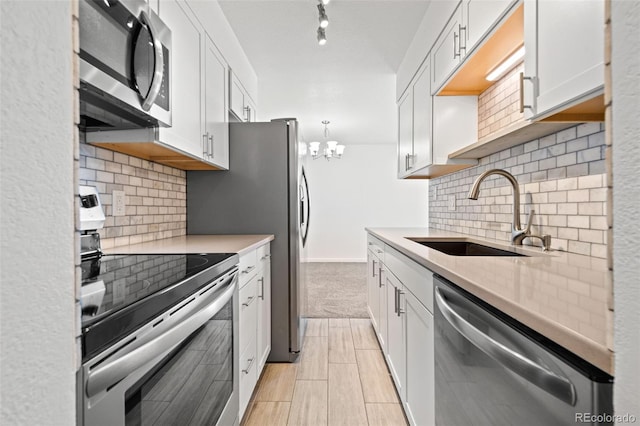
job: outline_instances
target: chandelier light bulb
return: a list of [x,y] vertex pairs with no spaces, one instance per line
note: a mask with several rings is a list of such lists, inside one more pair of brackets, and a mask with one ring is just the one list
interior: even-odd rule
[[330,0],[321,0],[321,4],[326,5],[330,3]]
[[309,151],[311,154],[314,157],[318,155],[319,151],[320,142],[310,142],[309,145]]

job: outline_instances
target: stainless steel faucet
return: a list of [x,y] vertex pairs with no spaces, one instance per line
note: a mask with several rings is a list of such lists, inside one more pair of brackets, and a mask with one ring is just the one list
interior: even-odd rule
[[480,192],[480,185],[489,175],[499,175],[504,177],[512,184],[513,202],[513,216],[511,234],[511,242],[515,245],[522,245],[522,241],[526,238],[537,238],[541,240],[545,251],[549,250],[551,242],[551,235],[533,235],[530,230],[535,210],[531,210],[528,217],[526,228],[521,228],[520,215],[520,200],[519,187],[517,181],[513,175],[506,171],[501,169],[491,169],[478,176],[468,194],[468,199],[477,200]]

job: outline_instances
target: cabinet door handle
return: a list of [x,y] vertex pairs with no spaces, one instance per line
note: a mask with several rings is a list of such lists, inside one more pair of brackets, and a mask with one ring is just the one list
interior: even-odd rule
[[257,280],[260,282],[261,288],[261,293],[257,296],[262,300],[264,300],[264,277],[262,277]]
[[525,108],[529,109],[533,109],[534,108],[530,105],[525,105],[524,102],[524,80],[528,80],[533,81],[533,77],[526,77],[523,72],[520,72],[519,76],[520,100],[520,113],[524,113]]
[[255,269],[255,265],[253,265],[248,267],[242,271],[243,274],[247,274],[248,273],[254,269]]
[[383,282],[382,275],[384,271],[381,266],[379,269],[379,288],[380,288],[384,285]]
[[270,254],[266,254],[260,258],[260,260],[264,260],[270,258],[271,256]]
[[254,362],[255,358],[256,357],[253,357],[248,360],[249,362],[245,370],[244,368],[242,371],[244,374],[248,374]]
[[459,57],[460,55],[458,47],[457,48],[458,43],[456,42],[458,38],[458,34],[454,32],[453,43],[453,51],[454,49],[453,57],[454,59]]
[[254,296],[251,296],[247,298],[247,301],[242,303],[243,306],[247,307],[252,303],[255,298]]
[[464,45],[465,46],[462,46],[462,42],[463,38],[462,35],[462,31],[465,31],[465,40],[467,35],[466,29],[467,31],[466,26],[461,26],[460,24],[458,25],[459,29],[458,33],[459,35],[459,55],[461,50],[465,50],[465,54],[467,53],[466,50],[466,39]]
[[376,267],[376,263],[378,263],[374,260],[372,260],[372,277],[375,277],[376,275],[375,271]]
[[399,318],[401,315],[406,313],[407,312],[403,310],[401,306],[401,296],[405,294],[406,293],[398,289],[398,307],[397,314]]
[[203,157],[209,156],[208,155],[208,146],[207,139],[208,141],[207,135],[206,133],[202,135],[203,137]]
[[250,121],[250,112],[251,108],[248,106],[243,107],[245,114],[245,121]]
[[210,152],[209,154],[211,158],[214,158],[214,137],[213,135],[209,135],[208,138],[210,150]]
[[397,314],[398,312],[398,290],[395,286],[394,288],[394,313]]

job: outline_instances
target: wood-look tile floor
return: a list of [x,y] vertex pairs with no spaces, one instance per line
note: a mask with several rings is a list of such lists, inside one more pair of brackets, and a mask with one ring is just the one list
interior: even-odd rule
[[253,426],[294,425],[298,426],[371,425],[405,426],[407,422],[369,319],[332,319],[309,318],[302,352],[297,362],[289,364],[281,363],[267,364],[243,418],[242,425]]

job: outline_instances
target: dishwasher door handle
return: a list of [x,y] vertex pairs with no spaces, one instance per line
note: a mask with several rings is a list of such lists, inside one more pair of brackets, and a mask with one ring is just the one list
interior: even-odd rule
[[466,320],[447,303],[441,288],[436,286],[435,291],[436,303],[445,319],[464,337],[479,349],[506,368],[569,405],[575,406],[577,399],[575,387],[567,378],[560,376],[521,354],[516,352],[482,332]]

